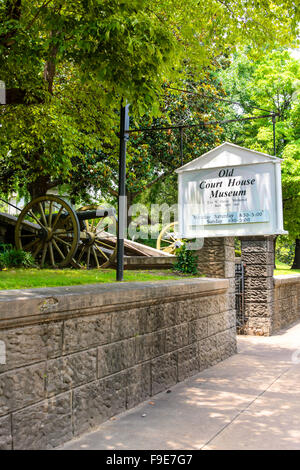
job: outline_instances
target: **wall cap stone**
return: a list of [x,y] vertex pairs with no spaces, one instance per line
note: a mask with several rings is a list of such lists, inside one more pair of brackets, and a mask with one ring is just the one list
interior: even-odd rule
[[281,285],[291,284],[295,284],[299,283],[300,285],[300,274],[293,274],[289,275],[280,275],[274,276],[274,281],[275,287],[279,287]]
[[206,278],[193,278],[193,279],[139,282],[109,283],[43,288],[12,290],[6,290],[0,291],[0,329],[10,327],[17,327],[56,320],[66,319],[78,316],[134,308],[157,303],[175,301],[188,298],[213,295],[225,292],[229,286],[228,279]]

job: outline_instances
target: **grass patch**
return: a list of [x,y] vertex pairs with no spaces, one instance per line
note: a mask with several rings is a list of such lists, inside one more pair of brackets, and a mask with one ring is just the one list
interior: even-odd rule
[[[108,283],[115,282],[117,272],[113,269],[99,270],[87,270],[65,269],[58,270],[29,268],[30,269],[18,268],[11,268],[4,271],[0,271],[0,290],[7,289],[16,289],[29,288],[48,287],[65,286],[100,283]],[[194,276],[190,275],[182,275],[169,270],[160,271],[154,270],[129,270],[124,272],[124,282],[143,281],[172,280],[178,280],[186,278],[201,277],[198,275]],[[276,263],[277,268],[274,272],[274,275],[300,274],[300,270],[293,270],[287,265],[278,261]]]
[[285,275],[296,274],[300,274],[300,269],[290,269],[292,268],[288,265],[279,261],[276,261],[276,268],[274,271],[274,275]]
[[[10,269],[0,272],[0,289],[13,289],[30,288],[47,287],[64,286],[88,284],[101,283],[108,283],[115,282],[116,278],[116,272],[114,269],[98,270],[87,270],[65,269],[58,270],[48,269],[38,269],[34,268],[26,269],[19,268],[17,269]],[[170,270],[162,271],[144,271],[124,271],[124,281],[130,282],[137,281],[151,281],[177,279],[181,279],[186,278],[186,276],[175,274]]]
[[146,238],[148,239],[138,239],[134,240],[135,242],[143,244],[152,248],[155,248],[156,250],[156,246],[157,240],[155,239],[150,239]]

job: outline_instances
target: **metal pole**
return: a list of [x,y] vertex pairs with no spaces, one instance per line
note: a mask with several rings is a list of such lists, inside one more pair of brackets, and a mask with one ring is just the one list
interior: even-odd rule
[[[6,103],[6,89],[5,82],[0,80],[0,105],[5,105]],[[2,125],[0,122],[0,127],[1,129]]]
[[183,164],[183,129],[184,128],[180,127],[180,147],[181,163],[181,167]]
[[5,82],[4,82],[0,80],[0,105],[5,105],[6,103],[6,91]]
[[127,214],[126,189],[126,144],[129,137],[128,133],[126,132],[129,128],[129,115],[128,113],[129,105],[124,106],[122,101],[120,112],[120,140],[119,163],[119,173],[118,206],[118,222],[117,245],[117,264],[116,281],[123,281],[124,263],[124,242],[126,226]]
[[273,155],[276,156],[276,127],[275,129],[276,121],[276,114],[274,113],[272,113],[273,132]]

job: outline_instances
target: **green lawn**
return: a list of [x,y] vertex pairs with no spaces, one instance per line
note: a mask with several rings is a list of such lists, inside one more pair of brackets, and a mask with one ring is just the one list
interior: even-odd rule
[[300,274],[300,270],[298,269],[294,269],[292,270],[288,265],[278,261],[276,261],[276,270],[274,270],[274,275],[281,275],[296,274]]
[[[63,286],[98,283],[115,282],[116,276],[116,271],[112,269],[100,270],[87,270],[65,269],[60,270],[44,269],[9,269],[4,271],[0,271],[0,289],[16,289],[25,288],[46,287]],[[176,279],[181,279],[186,276],[175,275],[170,269],[163,272],[159,271],[125,271],[124,276],[124,281],[150,281]]]
[[[0,290],[7,289],[15,289],[26,288],[43,287],[66,286],[84,284],[115,282],[116,274],[115,270],[111,269],[101,270],[87,270],[65,269],[60,270],[44,269],[9,269],[4,271],[0,271]],[[171,270],[157,271],[131,270],[133,271],[125,271],[124,276],[124,281],[150,281],[176,279],[182,279],[189,276],[174,274]],[[291,270],[289,266],[283,263],[276,261],[277,268],[274,272],[275,275],[290,274],[300,273],[300,270]]]

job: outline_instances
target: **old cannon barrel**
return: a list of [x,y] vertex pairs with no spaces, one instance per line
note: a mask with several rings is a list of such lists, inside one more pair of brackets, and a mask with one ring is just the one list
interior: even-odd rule
[[102,209],[97,209],[81,211],[77,211],[76,214],[79,220],[85,220],[101,218],[109,216],[115,216],[115,209],[111,208],[104,208],[106,209],[100,208]]

